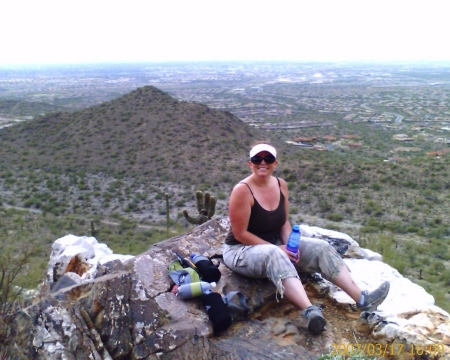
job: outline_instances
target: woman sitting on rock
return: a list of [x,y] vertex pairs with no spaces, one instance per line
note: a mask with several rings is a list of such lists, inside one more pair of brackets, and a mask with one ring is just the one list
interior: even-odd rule
[[313,273],[317,272],[346,292],[356,303],[360,310],[374,310],[387,296],[389,289],[389,282],[385,282],[373,292],[362,291],[353,280],[347,267],[340,256],[328,242],[316,239],[301,239],[298,256],[286,249],[287,240],[292,229],[289,220],[289,201],[287,185],[285,181],[272,175],[277,165],[277,153],[274,147],[265,143],[259,143],[251,149],[248,164],[253,173],[237,184],[230,195],[229,206],[229,213],[231,228],[226,238],[223,253],[225,264],[234,271],[242,275],[257,278],[269,278],[275,285],[282,298],[284,293],[293,303],[301,309],[308,322],[308,330],[316,334],[323,332],[326,324],[321,309],[311,304],[296,271]]

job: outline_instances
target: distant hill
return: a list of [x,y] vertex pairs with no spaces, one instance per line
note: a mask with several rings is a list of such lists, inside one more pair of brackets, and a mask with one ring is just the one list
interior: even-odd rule
[[14,116],[37,115],[44,114],[52,112],[59,110],[58,107],[47,103],[37,102],[23,101],[15,100],[9,99],[11,100],[0,100],[0,114],[7,116]]
[[81,111],[70,113],[58,112],[0,131],[0,164],[4,167],[12,165],[29,168],[39,168],[48,170],[102,172],[117,175],[143,176],[175,181],[219,181],[233,169],[245,168],[244,163],[249,147],[255,139],[265,139],[267,135],[260,130],[252,128],[230,113],[212,109],[200,104],[180,101],[152,86],[145,86],[114,100]]

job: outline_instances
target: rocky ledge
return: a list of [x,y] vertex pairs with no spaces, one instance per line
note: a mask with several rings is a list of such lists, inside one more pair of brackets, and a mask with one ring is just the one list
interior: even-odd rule
[[[306,289],[313,302],[322,306],[328,322],[327,331],[317,336],[309,334],[300,312],[286,299],[276,302],[274,285],[266,279],[249,279],[233,273],[221,262],[219,269],[223,275],[214,290],[224,295],[234,290],[244,293],[251,310],[250,316],[245,318],[241,312],[233,312],[233,325],[218,336],[213,336],[211,323],[199,298],[183,300],[171,293],[172,284],[166,268],[175,257],[175,251],[186,257],[193,252],[208,256],[221,255],[223,242],[229,226],[228,218],[212,220],[185,234],[151,246],[148,251],[137,256],[115,255],[106,245],[98,243],[95,238],[70,235],[55,241],[44,281],[29,306],[23,309],[12,319],[13,329],[8,346],[7,358],[16,359],[268,359],[316,359],[320,355],[360,347],[366,354],[406,358],[436,358],[450,359],[450,315],[434,305],[433,297],[381,261],[380,255],[359,247],[358,243],[345,234],[333,231],[301,225],[302,236],[320,238],[329,241],[343,257],[359,286],[364,289],[375,289],[384,279],[391,282],[390,294],[376,312],[358,312],[353,301],[339,289],[316,274],[311,275],[301,274]],[[426,355],[426,346],[432,354]]]

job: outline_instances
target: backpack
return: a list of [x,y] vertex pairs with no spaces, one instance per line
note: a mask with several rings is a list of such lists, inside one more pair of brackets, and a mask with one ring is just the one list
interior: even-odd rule
[[200,282],[200,276],[196,270],[190,267],[185,267],[180,260],[181,259],[177,259],[172,261],[169,265],[168,269],[169,271],[169,275],[174,283],[179,286],[185,284],[196,282]]
[[[243,294],[236,291],[232,291],[226,295],[222,296],[218,293],[212,291],[202,295],[202,301],[208,314],[209,319],[213,325],[213,333],[215,337],[221,332],[229,328],[234,320],[240,315],[240,317],[247,318],[250,312],[250,309],[247,305]],[[221,276],[219,269],[219,265],[215,265],[211,260],[202,256],[197,257],[196,265],[192,261],[182,257],[179,253],[175,252],[178,258],[170,263],[168,268],[170,277],[177,286],[203,281],[210,282],[217,282],[207,280],[219,280]],[[238,296],[240,305],[238,305],[232,301],[233,296]]]
[[202,281],[211,282],[217,283],[221,278],[221,274],[219,268],[219,262],[217,265],[212,262],[211,259],[197,254],[192,254],[191,256],[193,264],[195,265],[197,270],[201,277]]
[[[214,336],[218,335],[223,331],[229,328],[234,320],[247,319],[250,313],[250,308],[247,306],[245,298],[243,294],[237,291],[233,291],[223,296],[222,297],[219,293],[213,292],[203,296],[202,300],[208,315],[209,319],[213,325],[213,332]],[[238,305],[232,301],[233,296],[238,296],[240,305]]]

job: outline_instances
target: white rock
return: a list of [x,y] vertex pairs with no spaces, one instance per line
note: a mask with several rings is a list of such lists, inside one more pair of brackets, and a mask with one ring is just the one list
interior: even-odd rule
[[347,240],[351,245],[360,246],[357,242],[348,235],[337,231],[319,228],[319,227],[304,225],[306,224],[301,224],[300,227],[301,236],[316,238],[322,239],[326,238]]
[[127,255],[113,254],[113,252],[106,244],[98,243],[97,239],[93,237],[81,236],[76,236],[70,234],[56,240],[52,246],[52,252],[48,267],[46,271],[48,282],[53,282],[53,277],[55,273],[59,276],[65,273],[68,265],[72,259],[76,257],[81,261],[91,266],[85,273],[81,274],[81,279],[85,280],[93,278],[96,276],[98,264],[103,264],[117,259],[123,262],[133,257],[132,255]]
[[359,247],[360,246],[351,245],[343,255],[344,259],[345,258],[364,259],[382,261],[382,255],[373,251],[372,250]]
[[110,261],[119,260],[123,263],[130,259],[134,257],[133,255],[127,255],[113,254],[109,254],[111,255],[106,255],[98,259],[98,263],[103,265]]
[[384,317],[391,316],[404,317],[428,309],[434,305],[434,298],[429,294],[420,286],[405,278],[395,269],[380,261],[371,261],[364,259],[343,259],[351,271],[353,279],[362,290],[366,289],[370,291],[375,290],[382,282],[387,281],[391,283],[389,294],[382,304],[377,308]]

